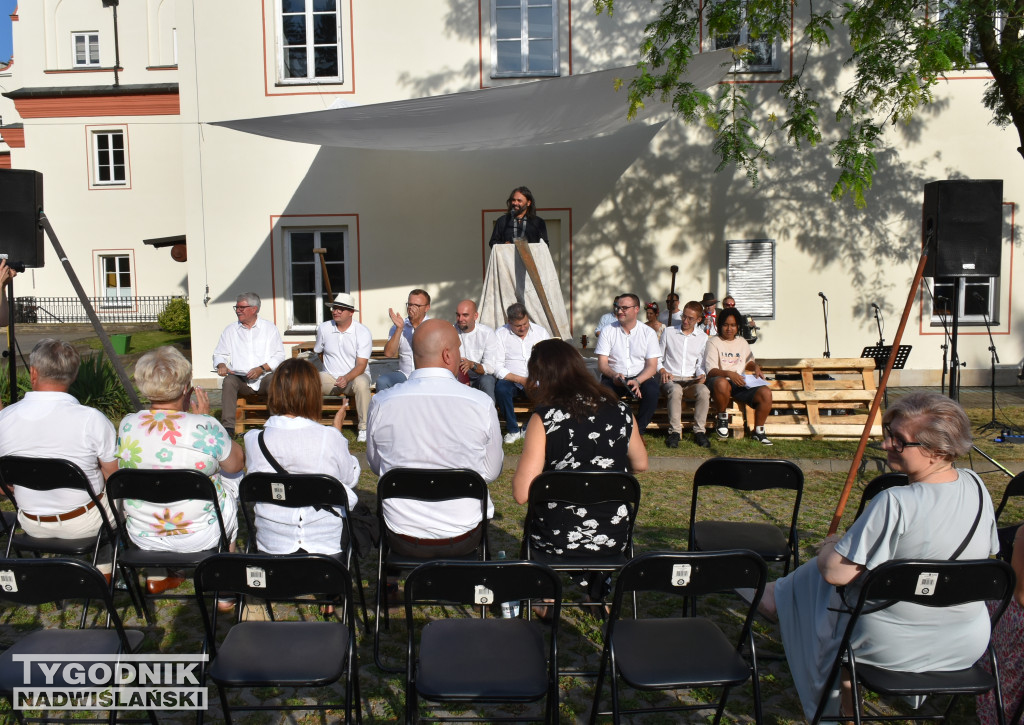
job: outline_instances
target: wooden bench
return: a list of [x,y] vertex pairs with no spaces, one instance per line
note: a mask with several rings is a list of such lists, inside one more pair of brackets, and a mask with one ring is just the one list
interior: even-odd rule
[[[238,397],[235,430],[236,434],[242,434],[248,429],[262,427],[266,422],[269,416],[266,400],[254,395],[247,395]],[[341,409],[341,396],[325,396],[320,422],[325,425],[331,425],[337,412]],[[345,427],[356,425],[354,407],[354,401],[350,401],[349,413],[344,422]]]
[[[876,389],[874,360],[857,358],[804,358],[758,360],[772,390],[773,410],[766,422],[765,431],[771,437],[818,437],[840,439],[858,439],[862,432]],[[881,415],[878,411],[872,424],[871,435],[881,437]],[[754,425],[754,409],[747,407],[747,425],[752,429]],[[833,379],[816,379],[816,375]]]
[[[734,438],[741,439],[745,436],[744,408],[732,400],[730,407],[727,411],[729,415],[729,426]],[[668,430],[669,424],[665,399],[662,395],[659,399],[659,404],[651,423],[647,426],[647,431]],[[694,406],[694,401],[683,399],[682,404],[682,426],[684,435],[692,429]],[[515,411],[517,419],[524,427],[533,409],[524,404],[525,401],[517,401]],[[712,399],[706,424],[706,429],[710,430],[714,428],[717,409]],[[621,399],[632,404],[634,417],[637,413],[638,405],[627,398]]]

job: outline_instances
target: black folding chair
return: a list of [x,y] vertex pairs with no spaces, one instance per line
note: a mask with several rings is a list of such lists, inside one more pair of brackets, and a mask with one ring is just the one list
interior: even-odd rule
[[[998,525],[1005,508],[1010,499],[1016,497],[1024,497],[1024,472],[1013,477],[1008,483],[1005,489],[1001,500],[995,512],[996,521]],[[1009,562],[1012,556],[1014,538],[1020,523],[1007,526],[999,526],[998,531],[1000,546],[999,558]]]
[[908,476],[902,473],[888,472],[875,477],[864,487],[859,505],[854,518],[855,520],[860,517],[869,502],[880,493],[890,488],[908,485],[909,481]]
[[[62,665],[72,662],[78,663],[87,672],[92,665],[102,662],[99,657],[136,653],[143,641],[144,633],[137,630],[126,630],[117,612],[108,586],[102,574],[94,567],[80,560],[64,558],[8,559],[0,561],[0,599],[21,606],[82,599],[85,611],[80,629],[43,629],[32,632],[18,639],[0,655],[0,692],[14,708],[14,688],[81,688],[80,684],[67,681],[65,668],[61,667],[49,682],[39,664],[49,665],[60,659]],[[90,602],[102,604],[102,615],[108,624],[107,628],[85,628]],[[102,719],[75,719],[75,722],[115,722],[116,710]],[[13,659],[17,656],[37,657],[41,662],[32,663]],[[13,710],[19,722],[26,722],[20,710]],[[149,722],[157,723],[155,714],[148,710]],[[43,722],[55,720],[40,717]],[[46,662],[47,656],[53,656],[53,660]],[[46,707],[33,708],[44,711]]]
[[[614,723],[620,723],[620,715],[657,711],[716,709],[714,723],[720,722],[730,690],[752,679],[755,723],[762,720],[758,668],[752,633],[752,623],[765,586],[767,571],[764,561],[752,551],[718,551],[695,553],[658,552],[641,555],[624,566],[617,578],[590,720],[591,725],[596,722],[598,715],[611,715]],[[619,677],[628,685],[637,690],[652,691],[722,687],[722,694],[717,703],[683,704],[644,709],[622,709],[618,687]],[[686,598],[723,592],[731,594],[742,607],[743,622],[737,637],[730,639],[709,618],[684,616]],[[679,616],[623,618],[623,603],[628,593],[634,596],[638,591],[680,596]],[[612,709],[608,712],[599,712],[603,684],[606,672],[611,686]],[[749,605],[733,593],[734,588],[751,588],[755,592]],[[745,644],[749,649],[750,664],[741,655]],[[663,601],[657,607],[665,610]]]
[[[229,550],[229,543],[215,485],[209,477],[194,469],[140,469],[122,468],[111,475],[107,482],[107,493],[123,546],[115,551],[115,561],[124,572],[127,585],[142,604],[146,621],[151,624],[156,622],[148,601],[167,599],[191,599],[189,594],[171,593],[149,594],[139,582],[138,570],[148,568],[167,568],[175,570],[193,570],[199,562],[215,553]],[[186,500],[212,501],[219,529],[218,547],[197,552],[159,551],[139,548],[127,534],[122,503],[125,499],[140,500],[148,503],[165,504]]]
[[[361,606],[364,624],[368,622],[366,604],[358,558],[354,553],[353,539],[351,535],[348,493],[343,484],[333,477],[323,474],[284,474],[259,472],[247,474],[239,483],[239,504],[246,522],[249,534],[245,551],[252,553],[258,550],[254,514],[251,507],[257,504],[275,505],[290,508],[315,507],[328,507],[342,512],[333,511],[344,521],[342,533],[338,543],[340,561],[353,572]],[[267,606],[269,616],[274,616],[268,599]]]
[[[835,682],[841,670],[846,670],[853,685],[854,721],[859,724],[864,718],[859,687],[887,696],[907,697],[929,695],[949,695],[951,699],[941,716],[934,714],[886,716],[867,716],[867,720],[934,720],[947,718],[959,694],[977,695],[994,690],[997,702],[1003,702],[998,677],[998,664],[990,642],[985,651],[992,671],[987,671],[979,664],[956,671],[906,672],[858,663],[856,653],[850,642],[861,616],[877,610],[879,604],[906,602],[928,607],[950,607],[973,602],[995,601],[999,603],[991,618],[992,628],[998,622],[1012,595],[1015,581],[1013,570],[1007,563],[993,559],[960,561],[908,560],[890,561],[867,573],[826,682]],[[832,689],[826,686],[811,725],[823,721],[849,720],[850,716],[823,716]],[[996,708],[999,722],[1004,723],[1002,708]]]
[[[229,689],[274,687],[313,688],[326,687],[345,678],[345,723],[351,723],[354,708],[357,722],[361,722],[361,714],[351,582],[349,571],[335,558],[319,554],[217,554],[200,561],[194,573],[195,595],[200,607],[210,656],[208,675],[217,685],[225,722],[232,723],[232,711],[277,711],[330,710],[338,708],[334,701],[321,704],[231,705]],[[235,623],[217,645],[215,605],[206,607],[206,594],[224,592],[278,600],[291,600],[310,595],[332,601],[339,610],[347,613],[343,621],[260,621]]]
[[[524,559],[543,563],[560,572],[566,573],[608,576],[618,571],[633,555],[633,533],[641,494],[639,484],[630,473],[606,471],[597,472],[547,471],[537,476],[530,486],[521,552]],[[563,507],[568,505],[587,510],[587,517],[594,517],[597,506],[616,514],[624,506],[627,513],[619,521],[621,538],[614,547],[603,547],[596,551],[581,546],[577,550],[554,553],[538,549],[532,535],[537,519],[545,515],[550,507]],[[604,607],[603,597],[598,601],[569,603],[581,606]]]
[[385,630],[390,624],[386,595],[388,575],[412,570],[424,563],[425,559],[397,555],[391,549],[387,540],[390,535],[384,515],[384,502],[389,499],[404,499],[442,505],[457,499],[473,499],[479,502],[481,517],[480,540],[475,551],[464,557],[446,557],[446,559],[487,560],[488,530],[487,507],[489,497],[486,483],[477,472],[466,469],[425,469],[395,468],[386,472],[379,480],[377,494],[377,512],[382,533],[379,554],[375,600],[374,645],[375,664],[384,672],[401,673],[404,669],[385,666],[380,655],[380,630],[382,616]]
[[[409,625],[406,682],[406,722],[412,724],[419,719],[418,697],[430,702],[499,703],[528,703],[546,699],[543,718],[527,718],[521,714],[514,717],[488,717],[487,721],[530,721],[558,723],[557,640],[561,593],[560,577],[548,567],[535,563],[519,561],[465,562],[438,561],[423,564],[414,570],[406,580],[405,611]],[[501,602],[520,601],[526,611],[525,599],[552,599],[555,603],[547,637],[539,625],[520,618],[449,618],[430,621],[423,627],[417,640],[413,617],[413,606],[438,602],[487,607]],[[445,717],[446,720],[481,720],[477,717]]]

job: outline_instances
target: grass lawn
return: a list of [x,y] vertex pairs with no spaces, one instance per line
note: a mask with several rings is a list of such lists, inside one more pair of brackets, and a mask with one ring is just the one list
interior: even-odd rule
[[[131,339],[129,349],[129,354],[136,355],[166,345],[180,347],[190,345],[191,341],[189,334],[180,334],[167,332],[163,330],[143,330],[131,333]],[[102,343],[98,337],[84,338],[81,342],[94,350],[102,350]]]

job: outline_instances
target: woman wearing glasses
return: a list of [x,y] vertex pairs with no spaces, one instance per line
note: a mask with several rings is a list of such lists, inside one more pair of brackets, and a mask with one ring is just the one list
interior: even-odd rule
[[[816,559],[766,587],[760,610],[770,618],[777,616],[788,661],[805,713],[811,720],[824,689],[833,689],[828,714],[836,714],[842,684],[842,715],[852,714],[852,698],[849,683],[825,683],[848,620],[848,606],[856,602],[860,574],[893,559],[983,559],[999,551],[992,501],[975,473],[954,467],[954,461],[970,450],[972,439],[969,421],[958,403],[936,393],[913,393],[900,399],[885,412],[883,445],[891,469],[907,474],[910,484],[879,493],[844,535],[827,537]],[[984,604],[979,602],[951,609],[933,608],[900,602],[861,619],[852,642],[858,662],[899,671],[956,670],[972,666],[984,652],[989,640],[989,617]],[[836,587],[846,587],[843,596]]]

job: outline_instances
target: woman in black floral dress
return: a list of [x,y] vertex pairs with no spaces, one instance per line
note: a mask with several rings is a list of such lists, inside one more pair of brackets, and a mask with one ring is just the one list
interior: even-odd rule
[[[645,471],[648,464],[647,452],[629,406],[618,400],[595,379],[576,350],[562,340],[551,339],[535,344],[529,361],[527,390],[536,408],[528,423],[522,455],[513,479],[513,493],[518,503],[526,504],[533,479],[544,470],[581,471]],[[535,515],[530,545],[536,549],[561,556],[587,556],[626,546],[621,533],[625,531],[628,513],[623,506],[593,506],[586,509],[567,503]]]

